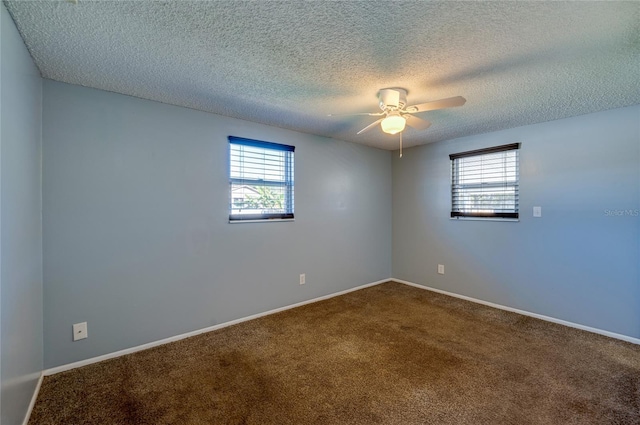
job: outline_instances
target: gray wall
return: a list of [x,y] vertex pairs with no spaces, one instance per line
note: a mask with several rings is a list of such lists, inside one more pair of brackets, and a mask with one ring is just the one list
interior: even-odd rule
[[41,180],[41,133],[42,81],[3,3],[1,8],[0,133],[0,300],[0,328],[1,424],[13,425],[22,423],[43,364],[42,271]]
[[[624,108],[453,140],[406,150],[403,159],[393,159],[393,275],[397,278],[508,306],[638,338],[640,333],[640,219],[637,215],[640,205],[640,106]],[[448,154],[513,142],[521,142],[520,208],[521,218],[519,222],[450,221],[450,165]],[[542,218],[532,218],[532,206],[542,206]],[[437,264],[445,264],[445,275],[437,275]]]
[[[357,145],[111,93],[46,80],[44,84],[43,128],[43,171],[45,367],[53,367],[153,341],[390,277],[391,273],[391,153]],[[227,135],[295,145],[295,222],[228,224]],[[71,325],[87,320],[89,339],[71,342]],[[299,273],[306,273],[306,285],[299,286]]]

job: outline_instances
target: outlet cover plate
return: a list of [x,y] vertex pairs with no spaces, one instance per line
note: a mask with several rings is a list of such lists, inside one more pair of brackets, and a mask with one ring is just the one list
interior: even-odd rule
[[83,323],[78,323],[73,325],[73,341],[84,339],[88,337],[87,322],[81,322]]

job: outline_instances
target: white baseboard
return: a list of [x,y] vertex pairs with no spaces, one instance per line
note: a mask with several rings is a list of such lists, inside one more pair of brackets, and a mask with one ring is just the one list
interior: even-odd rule
[[23,425],[28,425],[29,420],[33,409],[35,405],[39,391],[43,381],[44,375],[45,374],[41,372],[33,394],[29,405],[23,422]]
[[115,352],[48,369],[43,371],[43,375],[47,376],[84,366],[144,350],[208,332],[216,330],[283,311],[324,300],[383,283],[393,280],[389,278],[330,294],[271,310],[201,329],[182,334],[156,341],[129,348]]
[[640,339],[604,330],[567,321],[510,307],[458,294],[403,280],[393,278],[389,280],[407,285],[457,298],[499,309],[515,313],[570,327],[602,335],[640,345]]

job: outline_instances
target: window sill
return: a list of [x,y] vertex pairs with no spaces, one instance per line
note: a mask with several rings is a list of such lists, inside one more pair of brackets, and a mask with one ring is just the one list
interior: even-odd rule
[[231,224],[252,223],[264,223],[285,222],[292,222],[296,220],[294,219],[286,218],[288,219],[268,219],[246,220],[229,220],[228,222]]
[[487,221],[510,222],[518,222],[521,220],[514,218],[505,218],[483,217],[450,217],[450,220],[455,221]]

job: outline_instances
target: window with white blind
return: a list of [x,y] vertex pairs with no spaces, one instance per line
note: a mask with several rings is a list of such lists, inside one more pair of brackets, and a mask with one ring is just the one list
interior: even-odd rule
[[490,218],[519,219],[519,143],[505,145],[454,154],[450,154],[452,175],[451,191],[452,197],[451,218]]
[[294,219],[294,155],[295,147],[286,145],[229,136],[229,222]]

